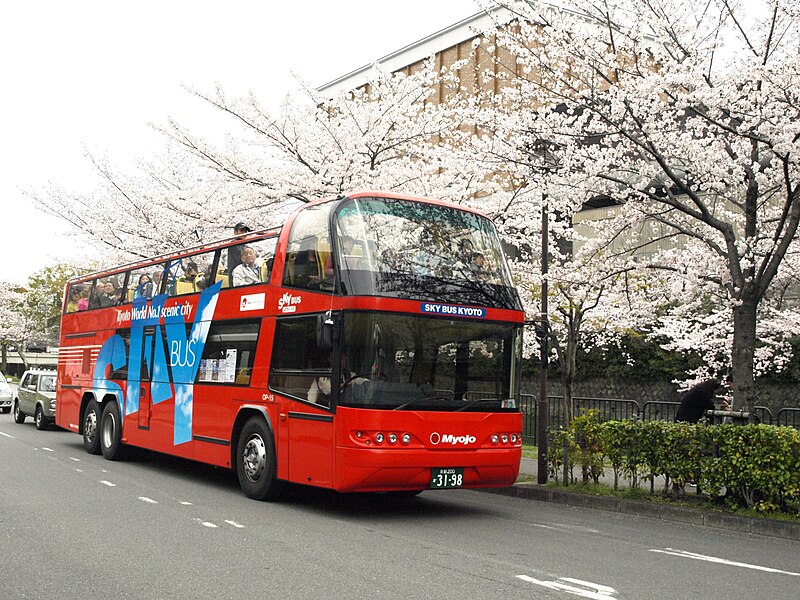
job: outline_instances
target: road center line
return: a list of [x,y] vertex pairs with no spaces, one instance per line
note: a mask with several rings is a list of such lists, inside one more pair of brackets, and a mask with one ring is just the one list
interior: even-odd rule
[[225,520],[225,524],[226,523],[236,528],[245,528],[245,526],[237,523],[237,522],[230,520]]
[[708,562],[727,565],[773,573],[800,577],[800,573],[787,571],[763,566],[729,560],[690,552],[681,550],[676,550],[669,547],[664,549],[650,549],[651,552],[661,553],[681,557]]
[[147,497],[139,497],[138,499],[146,503],[155,504],[159,504],[158,501],[152,499]]
[[116,485],[106,480],[100,480],[100,483],[109,487],[116,487]]
[[15,437],[11,435],[4,432],[0,432],[0,436],[1,435],[10,439],[16,439]]

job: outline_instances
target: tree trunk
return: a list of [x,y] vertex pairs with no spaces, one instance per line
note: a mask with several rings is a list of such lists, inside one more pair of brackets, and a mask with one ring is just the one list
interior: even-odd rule
[[733,314],[734,327],[732,351],[733,401],[733,407],[737,410],[746,410],[750,415],[750,423],[754,422],[755,395],[754,380],[754,360],[756,337],[756,312],[757,302],[753,297],[742,299],[740,304],[734,307]]

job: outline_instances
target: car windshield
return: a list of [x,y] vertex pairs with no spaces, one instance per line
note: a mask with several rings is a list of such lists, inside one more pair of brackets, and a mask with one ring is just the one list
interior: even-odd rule
[[336,257],[343,293],[351,295],[377,295],[512,309],[520,309],[520,301],[512,282],[496,230],[490,220],[475,213],[443,205],[388,198],[356,198],[343,202],[335,213]]
[[517,404],[521,334],[519,326],[478,321],[381,313],[346,313],[344,317],[341,364],[341,378],[344,383],[338,405],[390,410],[485,411],[517,411]]
[[39,388],[41,392],[56,392],[56,381],[55,377],[51,375],[41,376],[40,381]]

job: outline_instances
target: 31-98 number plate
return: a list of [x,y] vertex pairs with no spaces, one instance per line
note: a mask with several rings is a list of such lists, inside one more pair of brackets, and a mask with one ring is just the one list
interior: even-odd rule
[[432,468],[430,485],[431,489],[437,489],[458,488],[463,485],[464,473],[464,468]]

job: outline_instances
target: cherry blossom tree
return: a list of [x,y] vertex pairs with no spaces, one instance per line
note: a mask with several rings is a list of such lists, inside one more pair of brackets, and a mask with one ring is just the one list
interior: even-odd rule
[[0,282],[0,368],[4,373],[7,368],[7,356],[10,348],[15,348],[25,362],[23,347],[29,331],[28,321],[24,316],[22,310],[22,304],[24,300],[24,289],[17,285],[7,282]]
[[[716,0],[699,4],[684,0],[618,1],[565,0],[560,7],[522,2],[502,3],[519,18],[513,27],[499,27],[496,40],[515,55],[519,76],[504,93],[507,130],[494,144],[507,141],[506,155],[520,165],[539,139],[558,147],[559,172],[545,174],[549,197],[568,221],[585,201],[607,198],[620,203],[619,216],[604,223],[602,260],[654,245],[672,249],[669,254],[654,253],[641,262],[652,268],[663,267],[682,279],[681,292],[674,300],[687,306],[710,293],[719,301],[715,319],[727,317],[736,401],[753,412],[759,313],[769,303],[777,283],[797,257],[796,236],[800,215],[799,181],[800,103],[796,84],[800,69],[800,15],[794,4],[783,0],[762,0],[756,12],[748,12],[736,0]],[[695,328],[694,350],[714,353],[702,328]],[[655,229],[659,237],[642,237],[639,233]]]
[[264,109],[255,96],[229,98],[220,87],[211,93],[192,90],[216,115],[226,117],[229,128],[224,144],[212,132],[190,131],[174,119],[158,129],[167,136],[163,154],[130,167],[112,167],[107,160],[88,155],[98,177],[98,187],[90,193],[71,193],[59,188],[32,193],[42,208],[63,219],[107,250],[109,263],[203,243],[229,235],[233,224],[243,220],[255,228],[278,225],[297,204],[357,189],[384,189],[463,202],[487,186],[476,172],[479,163],[454,160],[449,148],[436,140],[453,125],[454,114],[438,103],[428,101],[441,83],[445,88],[453,85],[448,71],[438,72],[430,61],[414,74],[388,73],[376,66],[371,81],[362,88],[327,99],[308,87],[288,97],[276,115]]

